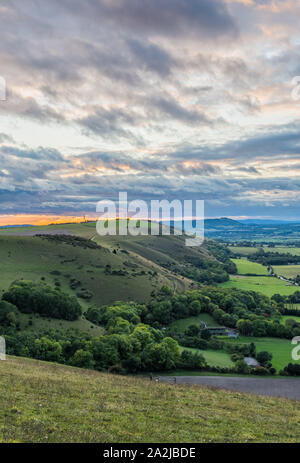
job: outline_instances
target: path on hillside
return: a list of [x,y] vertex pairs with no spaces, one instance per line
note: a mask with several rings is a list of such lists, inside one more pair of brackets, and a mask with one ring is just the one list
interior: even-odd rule
[[[233,391],[246,392],[255,394],[287,398],[300,400],[300,379],[294,378],[282,378],[277,379],[271,378],[236,377],[209,376],[176,376],[176,384],[182,384],[201,385],[226,389]],[[159,379],[161,381],[174,383],[174,376],[160,376]]]

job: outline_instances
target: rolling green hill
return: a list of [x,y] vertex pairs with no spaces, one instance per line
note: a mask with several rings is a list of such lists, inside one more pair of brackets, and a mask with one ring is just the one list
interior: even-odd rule
[[[96,234],[95,222],[77,224],[64,224],[34,227],[23,227],[0,229],[0,294],[5,292],[13,281],[22,279],[36,282],[41,281],[73,296],[77,296],[84,311],[90,306],[100,306],[122,300],[146,303],[157,290],[163,286],[167,286],[174,291],[180,292],[190,288],[197,288],[198,284],[189,277],[220,278],[226,278],[227,275],[224,264],[217,259],[225,260],[219,245],[212,243],[196,248],[186,247],[184,236],[100,236]],[[61,330],[74,328],[97,335],[102,333],[103,329],[92,324],[83,318],[75,322],[69,322],[21,315],[21,329],[35,332],[40,329],[54,328]]]
[[97,372],[19,358],[10,358],[0,362],[0,442],[23,442],[30,443],[75,442],[98,443],[117,442],[122,443],[155,442],[165,443],[196,442],[299,442],[300,436],[299,422],[300,418],[300,402],[252,395],[197,386],[188,386],[154,383],[147,379],[101,374]]

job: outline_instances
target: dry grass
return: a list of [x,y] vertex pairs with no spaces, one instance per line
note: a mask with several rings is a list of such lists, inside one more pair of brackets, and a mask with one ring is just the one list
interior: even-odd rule
[[300,403],[283,399],[261,397],[234,392],[228,392],[196,386],[185,386],[160,384],[141,378],[115,376],[20,358],[10,358],[6,361],[0,362],[0,442],[139,442],[153,442],[157,443],[178,442],[300,442]]

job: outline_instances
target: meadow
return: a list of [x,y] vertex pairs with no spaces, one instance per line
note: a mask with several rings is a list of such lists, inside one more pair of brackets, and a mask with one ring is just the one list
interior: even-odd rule
[[292,362],[291,352],[293,347],[290,340],[281,339],[277,338],[269,338],[251,337],[241,336],[237,339],[231,339],[227,342],[236,343],[249,343],[254,342],[256,346],[257,352],[267,351],[273,354],[272,364],[276,369],[278,374],[280,370]]
[[184,332],[190,325],[195,324],[199,324],[200,322],[204,322],[209,326],[213,326],[215,327],[220,326],[213,318],[210,314],[202,313],[197,316],[185,318],[186,319],[180,319],[175,321],[169,325],[169,328],[173,329],[179,332]]
[[258,248],[254,247],[250,247],[234,246],[230,246],[228,247],[233,254],[247,256],[254,254],[258,251]]
[[300,265],[283,265],[279,266],[273,266],[273,271],[274,269],[275,274],[282,276],[289,279],[293,279],[300,275]]
[[231,259],[236,265],[237,266],[238,274],[241,275],[245,275],[249,274],[256,275],[268,275],[268,270],[266,266],[261,265],[261,264],[249,261],[247,258],[243,258],[239,259]]
[[194,353],[196,352],[202,354],[210,366],[223,367],[231,367],[235,366],[231,359],[229,354],[220,350],[203,350],[194,348],[180,347],[180,351],[185,350],[190,351]]
[[287,247],[281,246],[277,246],[274,248],[263,247],[266,252],[277,252],[281,254],[290,254],[294,256],[300,256],[300,247],[291,247],[285,246]]
[[221,287],[228,288],[232,288],[234,287],[242,290],[255,291],[260,292],[264,294],[269,297],[275,294],[280,294],[286,296],[293,294],[297,289],[297,287],[293,285],[290,285],[286,282],[278,279],[274,277],[262,276],[231,276],[229,281],[220,284]]
[[50,443],[71,442],[101,443],[116,442],[121,443],[158,442],[162,443],[199,442],[282,442],[291,443],[300,441],[300,403],[295,401],[228,391],[200,386],[191,386],[156,383],[140,377],[128,377],[104,374],[97,372],[19,358],[9,358],[4,362],[0,362],[0,442]]

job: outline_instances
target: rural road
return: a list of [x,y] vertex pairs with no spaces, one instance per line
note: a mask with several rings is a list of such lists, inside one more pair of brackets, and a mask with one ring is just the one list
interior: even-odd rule
[[[176,376],[176,384],[182,384],[201,385],[226,389],[233,391],[243,392],[271,396],[282,397],[292,399],[300,400],[300,379],[292,378],[288,379],[284,378],[280,379],[237,377],[205,376]],[[174,382],[174,376],[160,376],[158,380],[168,382]]]

